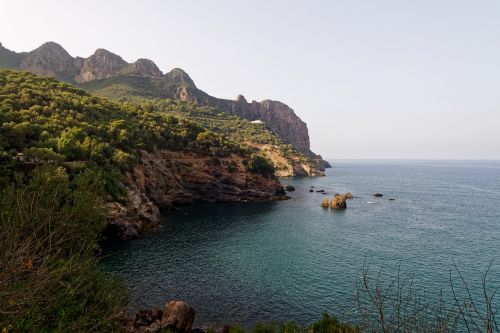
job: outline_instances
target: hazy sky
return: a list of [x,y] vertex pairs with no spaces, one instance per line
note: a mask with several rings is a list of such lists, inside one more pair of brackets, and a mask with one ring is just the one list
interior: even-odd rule
[[241,93],[249,100],[275,99],[285,102],[308,124],[313,151],[332,158],[500,158],[500,0],[433,0],[299,1],[186,1],[126,1],[94,0],[76,1],[44,1],[0,0],[0,41],[5,47],[17,51],[32,50],[48,40],[60,43],[73,56],[89,56],[97,48],[105,48],[130,61],[140,58],[151,58],[164,72],[179,66],[189,73],[199,88],[214,96],[233,99]]

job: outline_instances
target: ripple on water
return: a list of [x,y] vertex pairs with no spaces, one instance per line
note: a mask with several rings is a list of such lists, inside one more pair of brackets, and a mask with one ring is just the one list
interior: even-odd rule
[[[318,319],[323,311],[330,311],[345,319],[356,319],[354,299],[355,276],[359,274],[365,261],[376,271],[381,267],[388,272],[394,272],[400,263],[402,271],[414,273],[416,285],[436,295],[441,287],[446,291],[453,258],[467,279],[478,282],[481,274],[492,259],[497,258],[490,277],[493,284],[500,285],[500,191],[500,164],[492,162],[421,162],[338,162],[328,173],[328,177],[283,179],[284,183],[293,185],[297,190],[289,194],[292,200],[273,203],[226,204],[186,206],[176,212],[167,212],[161,229],[140,239],[112,247],[102,264],[105,270],[120,276],[131,290],[131,311],[172,299],[184,299],[196,307],[196,325],[240,323],[248,327],[259,321],[293,321],[306,324]],[[331,193],[352,192],[356,197],[348,202],[348,209],[340,212],[321,209],[319,204],[325,195],[307,192],[311,185]],[[382,198],[372,197],[375,192],[384,193]],[[478,293],[475,283],[472,291]]]

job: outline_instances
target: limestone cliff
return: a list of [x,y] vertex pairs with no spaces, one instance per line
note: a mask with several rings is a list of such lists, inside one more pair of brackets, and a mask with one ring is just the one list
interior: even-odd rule
[[140,164],[124,176],[124,183],[128,189],[129,193],[127,202],[115,202],[107,204],[109,224],[113,231],[124,239],[133,238],[148,230],[155,228],[160,222],[159,208],[170,208],[178,204],[202,202],[238,202],[279,200],[287,198],[279,181],[273,177],[267,177],[261,174],[248,172],[243,165],[243,158],[236,155],[224,158],[215,158],[188,152],[175,152],[162,150],[151,153],[140,151]]
[[83,83],[98,80],[105,79],[117,74],[121,70],[125,69],[128,65],[122,58],[104,49],[97,49],[95,53],[88,58],[84,59],[80,58],[81,65],[78,75],[73,79],[77,82]]

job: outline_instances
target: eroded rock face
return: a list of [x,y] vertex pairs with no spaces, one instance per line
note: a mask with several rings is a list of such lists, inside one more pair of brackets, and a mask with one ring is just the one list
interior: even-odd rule
[[144,232],[154,229],[160,225],[160,212],[157,206],[151,202],[145,194],[132,185],[129,185],[127,202],[112,202],[106,204],[106,212],[108,220],[108,227],[110,232],[120,238],[125,240],[139,237]]
[[59,44],[52,42],[47,42],[38,48],[26,54],[26,55],[20,64],[20,69],[31,72],[38,75],[63,77],[67,79],[76,75],[76,71],[73,57],[63,48]]
[[165,79],[166,79],[168,83],[176,85],[187,86],[194,88],[196,88],[195,83],[185,71],[179,68],[174,68],[169,72],[165,74]]
[[153,61],[146,59],[138,59],[137,61],[131,64],[125,69],[123,70],[123,74],[134,76],[145,77],[155,78],[159,78],[163,76],[163,74]]
[[75,78],[75,82],[88,82],[108,78],[116,74],[127,67],[128,63],[119,56],[104,49],[98,49],[92,56],[83,60],[79,74]]
[[235,115],[248,120],[261,120],[286,143],[291,144],[301,152],[309,156],[315,156],[310,150],[310,144],[307,125],[295,113],[290,107],[283,103],[278,101],[266,100],[260,102],[254,101],[250,103],[240,94],[236,100],[230,100],[220,99],[210,96],[202,91],[195,88],[185,87],[179,90],[174,98],[194,102],[200,105],[212,106],[230,115]]
[[330,208],[335,209],[346,209],[347,206],[346,201],[346,197],[343,195],[335,195],[331,201],[330,204]]
[[171,301],[166,303],[161,320],[161,327],[162,329],[166,328],[173,332],[182,333],[190,333],[195,316],[195,310],[190,306],[186,303],[182,301]]
[[192,153],[164,151],[150,152],[140,151],[141,163],[131,171],[125,174],[124,182],[128,190],[128,202],[113,202],[107,204],[109,230],[123,239],[129,239],[138,237],[143,233],[155,228],[160,224],[160,213],[158,207],[165,208],[170,208],[177,204],[200,202],[235,202],[281,200],[288,198],[280,183],[276,178],[248,172],[243,166],[242,157],[234,156],[223,158],[215,158]]
[[167,208],[177,204],[200,202],[262,201],[285,198],[282,194],[283,188],[277,179],[246,171],[243,165],[241,157],[235,155],[224,158],[214,158],[192,153],[163,151],[159,151],[152,153],[141,151],[141,164],[135,167],[132,172],[126,174],[127,183],[133,184],[158,206]]

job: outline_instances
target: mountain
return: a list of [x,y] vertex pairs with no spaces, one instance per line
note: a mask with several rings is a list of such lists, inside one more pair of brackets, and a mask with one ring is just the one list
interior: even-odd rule
[[87,58],[78,57],[74,58],[58,44],[53,42],[47,42],[35,50],[28,52],[18,53],[8,50],[0,44],[0,67],[17,69],[31,72],[39,75],[52,76],[81,88],[95,95],[120,101],[132,98],[160,99],[167,98],[193,102],[202,106],[211,106],[229,115],[235,115],[251,121],[261,121],[285,143],[293,145],[298,151],[316,161],[320,168],[329,167],[328,162],[322,160],[321,156],[314,154],[310,149],[309,133],[306,123],[301,120],[290,107],[279,101],[266,100],[259,102],[255,101],[249,102],[241,95],[234,100],[222,99],[211,96],[198,88],[188,74],[180,68],[174,68],[170,72],[163,74],[152,60],[140,59],[133,63],[128,63],[119,56],[104,49],[97,49],[94,54]]

